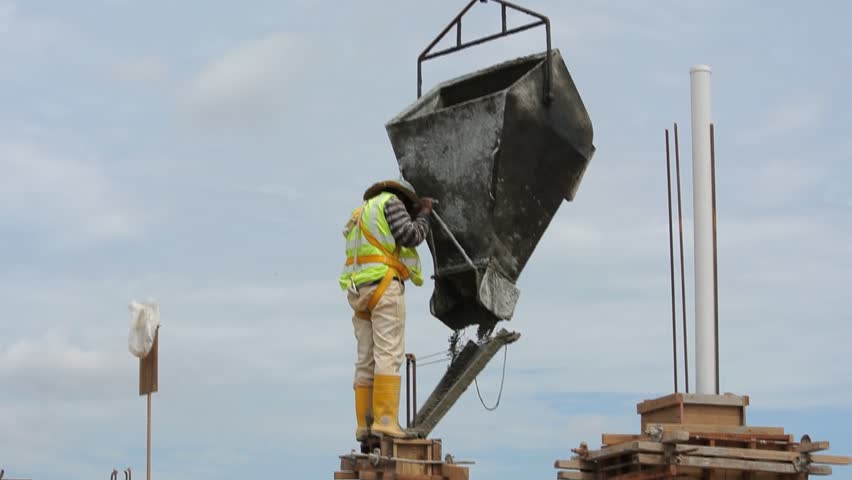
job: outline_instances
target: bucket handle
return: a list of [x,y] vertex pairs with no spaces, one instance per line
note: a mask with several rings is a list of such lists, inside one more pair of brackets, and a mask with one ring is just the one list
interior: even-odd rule
[[[461,30],[462,18],[477,2],[485,3],[489,0],[471,0],[461,11],[426,48],[418,57],[417,68],[417,98],[422,97],[422,62],[452,53],[474,46],[540,26],[544,25],[546,32],[547,53],[545,58],[544,97],[545,104],[549,105],[552,99],[551,86],[552,82],[551,61],[551,32],[549,18],[541,14],[504,0],[491,0],[501,5],[502,15],[502,28],[500,32],[469,41],[463,43]],[[511,9],[536,18],[537,20],[515,28],[507,29],[507,9]],[[454,25],[456,29],[456,45],[436,52],[432,52],[433,48],[443,39]]]

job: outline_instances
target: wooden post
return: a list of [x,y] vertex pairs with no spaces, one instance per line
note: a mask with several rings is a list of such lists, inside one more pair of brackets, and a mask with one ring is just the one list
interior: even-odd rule
[[147,431],[146,454],[146,479],[151,480],[151,421],[152,393],[158,391],[158,357],[159,327],[158,327],[151,350],[147,356],[140,360],[139,394],[147,396]]
[[147,392],[147,437],[146,460],[146,479],[149,480],[151,479],[151,404],[152,394]]

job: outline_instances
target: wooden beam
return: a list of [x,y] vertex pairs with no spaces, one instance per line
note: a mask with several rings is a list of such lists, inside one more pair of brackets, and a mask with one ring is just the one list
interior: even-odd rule
[[627,442],[616,445],[599,450],[589,452],[587,460],[598,460],[630,453],[638,452],[640,442],[636,441]]
[[[693,467],[697,467],[705,469],[715,469],[749,471],[788,474],[798,473],[792,464],[775,462],[752,461],[722,458],[692,457],[694,456],[679,456],[676,463],[681,466]],[[638,462],[644,465],[666,465],[670,462],[661,455],[639,454],[636,456]]]
[[801,443],[795,446],[794,449],[799,452],[808,453],[818,451],[826,450],[830,448],[830,445],[828,441],[820,441],[814,442]]
[[670,478],[676,474],[676,470],[674,466],[667,466],[669,467],[664,467],[649,469],[637,472],[632,472],[613,476],[608,478],[608,480],[652,480]]
[[730,425],[685,424],[657,423],[649,423],[646,428],[646,432],[657,425],[664,431],[679,431],[696,432],[719,433],[751,434],[758,435],[786,435],[783,427],[736,426]]
[[338,471],[334,473],[334,480],[357,480],[359,477],[358,473],[353,471]]
[[637,413],[640,414],[677,404],[682,403],[683,395],[681,392],[672,394],[657,398],[643,401],[637,404]]
[[674,444],[687,442],[690,438],[689,432],[673,431],[664,431],[662,436],[660,442],[664,444]]
[[469,468],[457,465],[443,464],[442,467],[442,475],[448,480],[469,480]]
[[713,395],[676,393],[655,399],[647,400],[637,404],[637,413],[642,414],[652,411],[680,404],[690,404],[720,406],[731,406],[744,407],[749,405],[749,397],[728,394],[724,395]]
[[580,470],[595,471],[597,467],[596,463],[577,458],[567,460],[557,460],[553,466],[558,469],[569,469]]
[[748,434],[705,432],[694,432],[690,431],[690,439],[696,439],[722,441],[730,441],[749,442],[753,441],[764,442],[790,443],[791,435]]
[[[382,476],[380,480],[384,480],[389,478],[396,480],[443,480],[443,476],[439,475],[419,474],[415,473],[387,473]],[[362,474],[366,472],[361,472]]]
[[829,464],[834,465],[852,465],[852,457],[845,456],[825,455],[820,454],[810,455],[812,462],[817,463]]
[[795,452],[755,449],[741,448],[699,446],[687,445],[678,445],[677,448],[678,453],[687,453],[691,455],[709,457],[717,457],[750,460],[763,460],[770,461],[791,462],[800,457],[800,453]]
[[611,446],[630,441],[637,440],[647,440],[650,438],[646,435],[636,434],[615,434],[603,433],[601,439],[602,437],[602,444]]
[[597,475],[592,473],[588,473],[567,471],[558,471],[557,474],[557,480],[597,480]]
[[808,473],[814,475],[832,475],[832,469],[830,466],[816,465],[810,465],[808,469]]

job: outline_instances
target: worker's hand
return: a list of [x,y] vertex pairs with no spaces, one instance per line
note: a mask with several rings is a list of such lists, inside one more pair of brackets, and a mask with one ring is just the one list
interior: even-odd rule
[[433,209],[433,199],[429,197],[424,197],[420,199],[420,213],[425,214],[431,214]]

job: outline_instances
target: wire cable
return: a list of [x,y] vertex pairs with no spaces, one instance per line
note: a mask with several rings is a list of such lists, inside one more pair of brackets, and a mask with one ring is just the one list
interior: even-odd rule
[[474,381],[478,397],[483,407],[488,411],[495,411],[499,406],[501,400],[504,387],[505,376],[506,372],[507,356],[508,345],[504,345],[504,356],[500,386],[496,402],[493,407],[488,407],[483,399],[479,388],[477,379],[475,377]]

